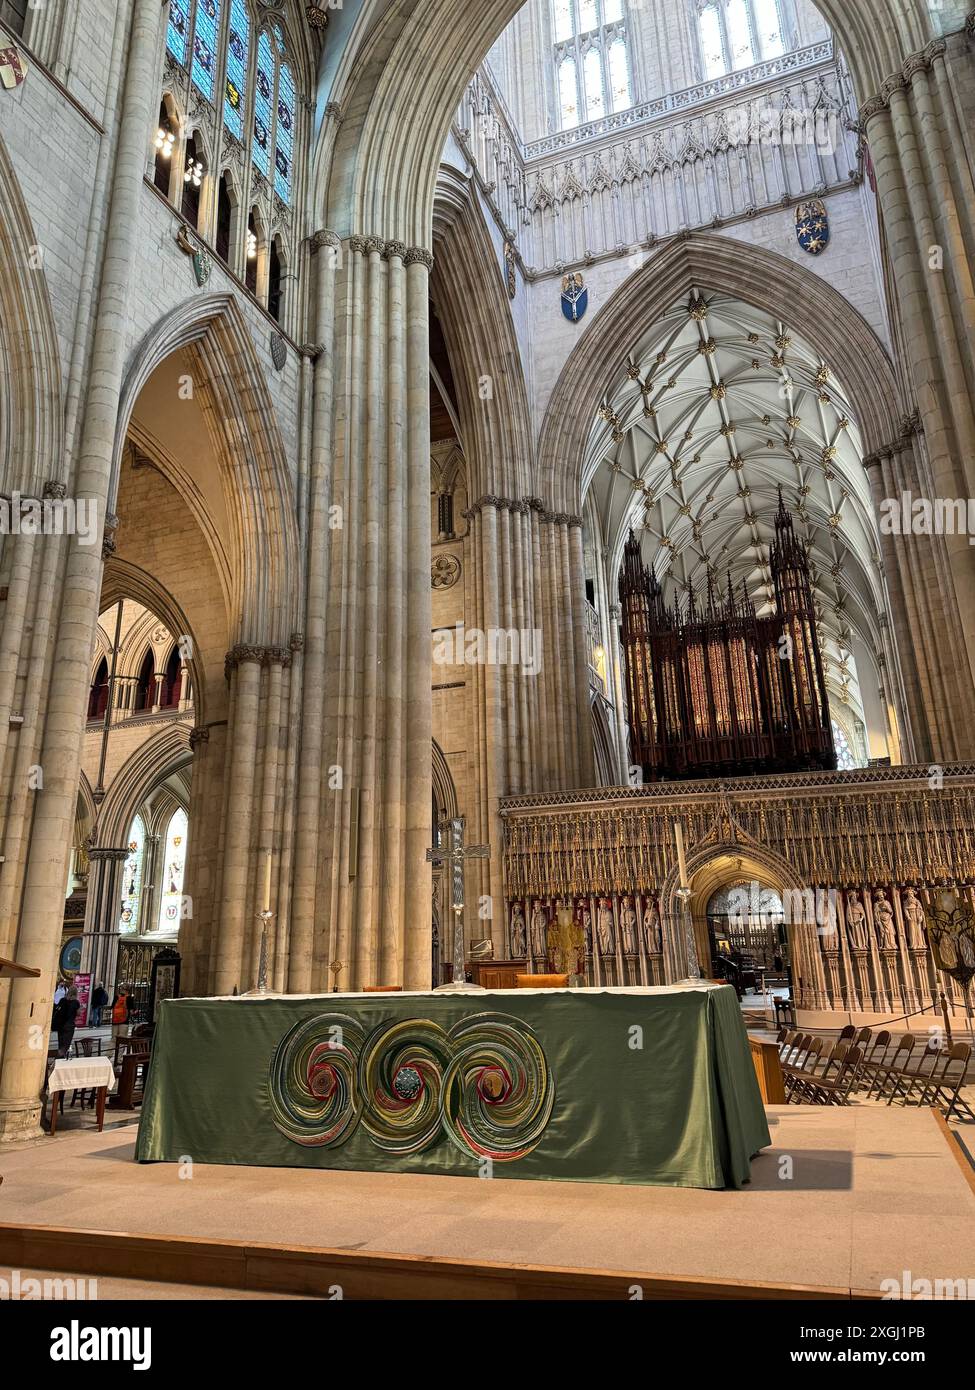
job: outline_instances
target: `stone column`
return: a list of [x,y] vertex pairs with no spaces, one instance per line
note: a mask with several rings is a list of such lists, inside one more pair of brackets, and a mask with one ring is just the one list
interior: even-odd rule
[[124,865],[130,850],[126,847],[91,847],[88,852],[91,869],[88,887],[82,954],[82,970],[91,973],[93,988],[102,981],[110,995],[114,987],[117,964]]
[[[975,495],[975,300],[970,263],[972,218],[975,199],[959,85],[952,67],[968,63],[965,36],[956,35],[937,40],[906,60],[901,71],[887,78],[879,94],[864,103],[859,116],[873,159],[889,251],[892,283],[896,287],[900,334],[917,400],[935,496],[948,500]],[[964,728],[965,742],[959,756],[972,756],[975,740],[975,557],[965,534],[943,537],[966,656],[961,708],[955,711],[956,721]]]
[[431,655],[428,283],[432,259],[426,251],[373,237],[354,237],[346,244],[341,275],[336,275],[334,372],[344,389],[336,394],[333,503],[341,509],[342,526],[332,534],[326,635],[324,742],[322,764],[338,768],[340,785],[321,788],[322,862],[319,902],[328,902],[328,926],[309,942],[299,936],[303,965],[293,955],[289,979],[293,990],[326,983],[329,960],[343,962],[342,984],[430,985],[432,914],[429,864],[432,742]]
[[243,975],[249,961],[245,950],[249,934],[248,915],[257,910],[252,891],[252,876],[257,848],[252,841],[252,828],[256,819],[255,784],[263,648],[239,645],[227,655],[228,678],[232,681],[231,715],[228,724],[224,844],[219,915],[211,948],[211,985],[217,995],[231,994],[235,988],[244,993],[257,982]]
[[328,791],[327,767],[334,750],[325,758],[325,724],[327,581],[333,521],[338,527],[344,518],[330,512],[332,493],[334,418],[334,360],[336,279],[342,260],[341,242],[334,233],[322,230],[312,240],[317,271],[315,317],[317,341],[308,351],[314,362],[309,491],[307,521],[307,570],[300,721],[301,756],[297,771],[293,882],[290,906],[291,925],[287,987],[300,992],[312,988],[312,958],[316,913],[320,911],[318,872],[323,801],[337,793]]
[[[36,1136],[41,1109],[40,1092],[45,1073],[46,1049],[36,1046],[37,1026],[48,1026],[60,938],[66,859],[71,838],[76,804],[91,648],[101,590],[102,558],[99,546],[83,546],[75,541],[68,546],[63,599],[46,717],[41,765],[46,769],[45,788],[35,808],[17,947],[19,958],[42,969],[41,978],[12,981],[0,1075],[0,1139]],[[163,13],[158,0],[133,0],[125,93],[115,143],[111,204],[103,256],[100,298],[92,344],[84,423],[75,481],[76,496],[92,500],[104,526],[110,484],[135,262],[130,252],[138,232],[146,138],[157,97],[156,48]]]

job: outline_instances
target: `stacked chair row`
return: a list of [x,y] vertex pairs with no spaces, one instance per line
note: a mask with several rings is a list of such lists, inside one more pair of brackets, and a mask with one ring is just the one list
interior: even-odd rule
[[861,1093],[864,1099],[939,1107],[947,1119],[954,1117],[975,1121],[975,1111],[961,1092],[968,1081],[972,1049],[970,1044],[957,1042],[946,1048],[939,1039],[920,1040],[913,1034],[903,1034],[891,1051],[892,1034],[884,1030],[874,1036],[871,1029],[846,1026],[835,1044],[810,1034],[782,1028],[777,1036],[788,1102],[849,1105],[851,1097]]

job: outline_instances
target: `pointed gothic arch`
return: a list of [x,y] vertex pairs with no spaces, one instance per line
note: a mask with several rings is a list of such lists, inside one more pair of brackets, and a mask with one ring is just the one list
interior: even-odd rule
[[[230,520],[228,620],[237,641],[285,646],[298,625],[300,554],[294,485],[274,407],[241,309],[233,295],[223,294],[188,301],[163,318],[134,351],[123,386],[115,444],[110,510],[117,499],[126,434],[139,396],[155,369],[179,349],[192,350],[198,371],[194,384],[209,405],[209,423],[215,437]],[[201,506],[198,498],[185,496],[190,509]]]
[[0,136],[0,281],[4,286],[3,310],[0,322],[0,492],[40,497],[47,481],[60,480],[64,462],[64,401],[57,331],[43,260],[43,253],[5,143]]

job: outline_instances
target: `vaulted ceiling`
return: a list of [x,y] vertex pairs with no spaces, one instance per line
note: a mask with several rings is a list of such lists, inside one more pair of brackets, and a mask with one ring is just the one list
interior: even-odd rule
[[642,536],[643,552],[672,598],[706,590],[709,573],[721,590],[729,572],[736,587],[744,582],[758,612],[770,612],[773,596],[768,554],[779,487],[810,552],[823,651],[832,695],[846,701],[861,718],[863,711],[851,640],[856,633],[870,652],[880,651],[880,620],[885,604],[877,535],[857,425],[848,401],[828,362],[787,324],[728,296],[696,290],[644,333],[610,387],[592,431],[587,496],[611,577],[617,575],[623,546],[631,526]]

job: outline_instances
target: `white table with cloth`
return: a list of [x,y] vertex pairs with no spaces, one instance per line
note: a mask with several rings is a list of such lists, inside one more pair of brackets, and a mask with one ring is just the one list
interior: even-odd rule
[[93,1090],[96,1094],[96,1113],[99,1131],[103,1128],[105,1107],[108,1091],[116,1088],[116,1077],[111,1061],[106,1057],[84,1057],[76,1059],[57,1059],[48,1079],[47,1090],[52,1100],[50,1135],[56,1134],[58,1103],[58,1098],[63,1092]]

